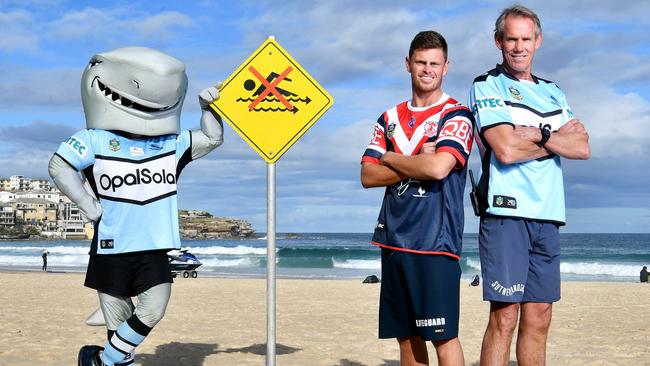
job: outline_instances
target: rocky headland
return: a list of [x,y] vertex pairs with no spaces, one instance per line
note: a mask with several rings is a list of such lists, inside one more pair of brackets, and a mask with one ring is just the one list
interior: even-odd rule
[[215,239],[231,239],[250,238],[255,236],[255,232],[250,223],[244,220],[240,219],[213,216],[208,211],[186,210],[179,210],[180,235],[182,239],[208,240]]

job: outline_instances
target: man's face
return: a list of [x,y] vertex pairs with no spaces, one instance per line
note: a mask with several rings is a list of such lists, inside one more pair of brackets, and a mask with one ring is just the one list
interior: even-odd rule
[[411,75],[413,91],[417,93],[428,93],[440,90],[444,75],[446,75],[448,67],[448,62],[445,58],[443,51],[440,49],[415,49],[411,57],[406,59],[406,69]]
[[496,45],[502,51],[504,66],[516,77],[520,79],[530,79],[532,68],[532,64],[535,52],[541,45],[542,41],[542,37],[541,33],[535,38],[535,25],[533,20],[526,17],[512,16],[508,16],[505,20],[504,34],[502,39],[495,38]]

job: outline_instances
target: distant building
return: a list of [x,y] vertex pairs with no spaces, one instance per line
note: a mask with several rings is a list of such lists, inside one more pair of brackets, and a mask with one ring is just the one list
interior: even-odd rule
[[12,206],[7,204],[0,203],[0,227],[3,228],[10,228],[14,226],[15,224],[14,214]]
[[4,191],[0,191],[0,203],[7,203],[15,199],[15,193],[13,192]]
[[6,191],[10,190],[10,179],[6,178],[0,177],[0,191]]
[[60,237],[68,239],[85,239],[92,238],[93,232],[93,225],[86,225],[79,209],[70,199],[52,185],[47,179],[41,178],[32,179],[21,175],[14,175],[8,178],[0,178],[0,227],[37,226],[41,231],[42,235],[49,237]]
[[14,212],[15,216],[14,216],[16,224],[38,225],[48,230],[55,227],[57,215],[57,204],[42,198],[18,198],[9,202]]
[[33,179],[31,178],[27,178],[22,175],[14,175],[9,178],[0,178],[0,190],[9,191],[22,191],[39,190],[48,191],[53,189],[48,179],[40,178]]
[[58,227],[61,232],[62,239],[88,239],[92,238],[92,233],[89,234],[86,227],[80,210],[76,204],[69,202],[63,202],[58,205],[59,209],[58,219],[56,222]]
[[7,190],[18,191],[23,191],[28,190],[30,189],[31,179],[27,178],[26,178],[22,175],[14,175],[9,178],[9,189]]
[[31,179],[30,183],[29,184],[29,190],[36,191],[48,191],[52,190],[49,180],[42,178],[38,178],[34,179]]
[[17,192],[14,193],[15,199],[30,198],[41,199],[45,199],[53,203],[58,203],[62,201],[62,196],[64,196],[60,191],[56,190],[29,190],[31,191]]

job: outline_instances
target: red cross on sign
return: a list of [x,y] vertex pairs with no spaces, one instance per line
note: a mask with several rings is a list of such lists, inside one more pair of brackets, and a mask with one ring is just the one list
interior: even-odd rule
[[274,80],[270,84],[253,66],[249,66],[249,71],[266,87],[264,91],[249,105],[249,110],[253,110],[257,104],[261,101],[270,93],[277,97],[279,101],[283,103],[285,107],[289,110],[293,110],[293,106],[286,100],[276,88],[276,87],[283,79],[287,77],[292,70],[291,66],[289,66]]

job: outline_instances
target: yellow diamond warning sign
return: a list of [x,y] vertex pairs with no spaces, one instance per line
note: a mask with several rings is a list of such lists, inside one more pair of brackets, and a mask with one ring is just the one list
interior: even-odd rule
[[274,39],[269,38],[224,82],[219,90],[220,97],[212,106],[238,133],[246,141],[269,163],[273,163],[283,155],[325,112],[333,104],[333,99]]

